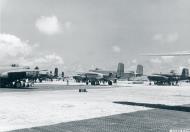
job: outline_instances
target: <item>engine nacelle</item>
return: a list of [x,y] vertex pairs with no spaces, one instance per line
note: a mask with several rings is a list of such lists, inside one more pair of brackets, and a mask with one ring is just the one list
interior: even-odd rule
[[4,72],[0,74],[0,77],[3,78],[8,78],[8,72]]

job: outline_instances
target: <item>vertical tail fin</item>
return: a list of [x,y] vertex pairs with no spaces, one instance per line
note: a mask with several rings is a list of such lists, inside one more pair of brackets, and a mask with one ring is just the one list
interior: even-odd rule
[[189,69],[185,68],[183,68],[182,71],[181,77],[184,78],[190,77],[189,76]]
[[137,76],[142,76],[143,74],[143,66],[141,65],[137,65],[137,67],[136,72]]
[[122,63],[118,63],[117,73],[117,77],[119,77],[119,78],[123,76],[124,74],[124,64]]

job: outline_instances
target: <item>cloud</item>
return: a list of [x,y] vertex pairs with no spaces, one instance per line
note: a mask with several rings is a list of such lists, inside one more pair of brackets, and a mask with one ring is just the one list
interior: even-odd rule
[[57,66],[63,66],[64,63],[62,58],[60,56],[53,53],[49,53],[51,54],[46,54],[42,55],[38,54],[38,55],[32,58],[27,58],[21,57],[17,59],[18,61],[18,63],[16,64],[23,65],[33,67],[37,66],[47,68],[49,68]]
[[162,62],[162,60],[158,58],[154,58],[150,59],[151,64],[152,63],[161,64]]
[[[2,9],[4,4],[4,0],[0,0],[0,17],[2,14]],[[2,18],[1,16],[0,19]]]
[[163,34],[156,34],[153,36],[153,40],[158,40],[156,41],[160,40],[163,40]]
[[5,58],[6,57],[14,57],[25,56],[29,55],[32,51],[34,44],[33,46],[29,44],[28,43],[27,41],[23,41],[17,37],[13,35],[7,34],[0,34],[0,60]]
[[70,29],[72,25],[73,24],[69,21],[66,21],[68,22],[64,22],[66,23],[64,24],[66,29]]
[[160,41],[164,43],[172,43],[176,42],[179,38],[179,34],[176,32],[172,33],[164,34],[158,33],[160,34],[156,34],[153,36],[153,40],[158,41]]
[[168,34],[166,38],[166,41],[170,43],[176,42],[179,38],[179,36],[177,32],[169,34]]
[[53,64],[54,65],[62,65],[63,63],[63,61],[61,57],[60,56],[53,53],[52,54],[48,54],[44,56],[40,57],[34,59],[34,63],[36,64],[45,65]]
[[60,33],[61,29],[61,25],[56,16],[46,16],[48,17],[44,16],[42,16],[38,19],[37,19],[35,24],[38,30],[43,33],[49,35],[53,35],[59,33]]
[[175,57],[173,56],[162,56],[162,58],[161,56],[162,60],[168,63],[172,62]]
[[138,60],[134,59],[133,58],[132,63],[136,64],[138,62],[136,61]]
[[162,63],[169,63],[173,62],[173,61],[175,57],[173,56],[160,56],[162,57],[154,58],[150,59],[150,62],[153,63],[161,64]]
[[35,65],[42,66],[46,66],[46,67],[50,66],[63,65],[63,59],[58,55],[54,53],[43,53],[43,51],[39,52],[41,53],[36,52],[35,48],[39,45],[33,44],[29,44],[29,42],[28,41],[24,41],[17,37],[13,35],[9,34],[0,34],[0,63],[6,65],[15,64],[31,66],[37,66]]
[[116,45],[112,46],[112,51],[116,53],[120,53],[121,51],[120,47]]

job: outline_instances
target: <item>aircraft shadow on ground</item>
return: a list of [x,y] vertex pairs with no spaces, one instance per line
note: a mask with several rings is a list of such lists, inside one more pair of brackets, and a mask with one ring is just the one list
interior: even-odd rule
[[190,112],[190,107],[184,106],[173,106],[161,104],[156,104],[142,103],[133,102],[121,101],[114,101],[116,102],[112,102],[114,103],[126,105],[139,106],[141,106],[151,108],[163,109],[170,110],[181,111],[186,112]]

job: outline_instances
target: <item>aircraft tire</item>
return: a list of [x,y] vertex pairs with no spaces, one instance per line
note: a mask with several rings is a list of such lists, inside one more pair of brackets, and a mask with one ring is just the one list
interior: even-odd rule
[[24,82],[23,81],[22,87],[26,87],[26,83]]
[[30,87],[29,82],[28,84],[27,82],[26,87]]
[[112,85],[112,81],[108,81],[108,85]]
[[91,85],[95,85],[95,81],[91,81]]
[[17,88],[21,88],[22,86],[21,82],[19,81],[18,80],[15,84],[16,89]]
[[100,85],[100,83],[101,82],[97,81],[96,80],[95,85]]
[[40,77],[39,82],[42,83],[42,79]]

